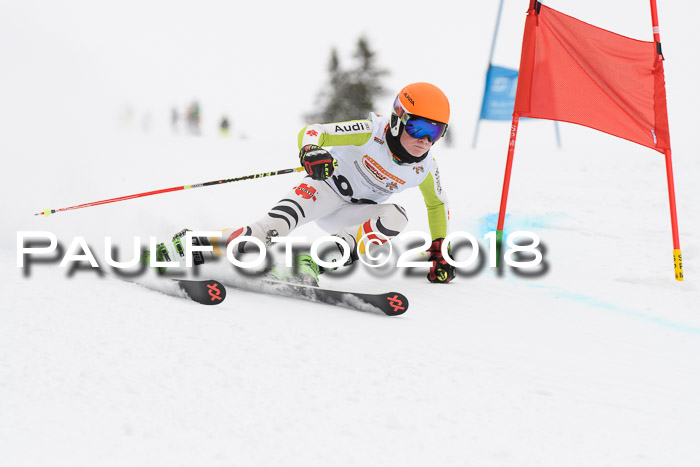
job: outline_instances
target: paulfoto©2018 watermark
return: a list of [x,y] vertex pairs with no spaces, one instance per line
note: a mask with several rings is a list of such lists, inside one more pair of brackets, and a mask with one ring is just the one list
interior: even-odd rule
[[[256,269],[269,260],[269,246],[283,245],[285,266],[292,268],[295,248],[307,248],[314,261],[322,267],[333,268],[346,263],[351,254],[351,247],[339,236],[326,236],[318,238],[309,245],[305,237],[270,237],[270,245],[266,245],[257,237],[241,236],[226,244],[224,257],[236,268],[247,269]],[[58,266],[62,268],[88,265],[93,268],[101,268],[93,249],[82,236],[73,237],[67,248],[61,246],[56,235],[48,231],[17,231],[17,268],[26,268],[33,262],[60,262]],[[379,268],[391,263],[397,268],[430,268],[431,261],[415,261],[430,247],[432,240],[429,234],[418,230],[403,233],[392,239],[363,237],[358,243],[368,246],[364,254],[358,255],[358,260],[368,267]],[[517,231],[506,236],[502,250],[504,263],[512,268],[525,269],[536,269],[543,261],[543,253],[539,236],[531,231]],[[442,245],[442,254],[446,262],[458,270],[471,267],[480,260],[482,248],[476,238],[468,232],[456,231],[447,235]],[[193,266],[193,252],[214,252],[214,247],[210,245],[192,245],[192,237],[206,237],[213,239],[221,236],[221,231],[187,231],[184,238],[182,261],[159,261],[155,255],[150,255],[146,265],[155,268],[188,268]],[[123,261],[115,259],[117,250],[110,236],[104,238],[101,258],[108,267],[119,269],[131,269],[142,266],[143,251],[141,237],[133,237],[133,257]],[[493,230],[484,235],[487,245],[488,265],[494,269],[498,264],[497,233]],[[249,242],[257,245],[258,251],[240,259],[233,253],[240,242]],[[339,245],[343,257],[334,263],[324,259],[322,251],[333,244]],[[157,240],[153,236],[149,238],[148,251],[156,251]],[[465,259],[455,252],[463,248],[472,250]],[[368,247],[376,244],[375,250]]]

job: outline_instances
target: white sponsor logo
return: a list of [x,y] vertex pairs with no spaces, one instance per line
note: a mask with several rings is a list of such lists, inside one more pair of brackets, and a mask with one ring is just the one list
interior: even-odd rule
[[366,132],[371,130],[369,123],[365,122],[353,122],[355,123],[340,124],[336,124],[334,131],[337,133],[347,133],[362,132]]

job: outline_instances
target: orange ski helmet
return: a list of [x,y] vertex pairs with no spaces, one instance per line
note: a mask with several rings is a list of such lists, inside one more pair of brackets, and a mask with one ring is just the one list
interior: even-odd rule
[[417,138],[428,136],[431,142],[435,142],[446,133],[449,121],[450,111],[449,101],[443,92],[435,85],[423,82],[408,84],[399,92],[394,102],[390,126],[391,133],[394,137],[398,137],[404,129],[410,135]]

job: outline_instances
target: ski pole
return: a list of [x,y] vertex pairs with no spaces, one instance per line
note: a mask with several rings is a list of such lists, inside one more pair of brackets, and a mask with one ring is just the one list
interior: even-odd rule
[[46,217],[56,213],[117,202],[170,192],[222,184],[227,183],[272,176],[304,171],[303,167],[285,169],[272,172],[268,172],[243,176],[234,178],[181,186],[163,189],[140,193],[86,203],[74,206],[57,209],[47,209],[34,215],[42,215]]

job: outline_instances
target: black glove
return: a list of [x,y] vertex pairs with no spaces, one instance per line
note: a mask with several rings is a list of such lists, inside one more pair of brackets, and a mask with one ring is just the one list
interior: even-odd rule
[[301,148],[299,155],[301,165],[305,168],[306,172],[315,180],[324,180],[330,178],[337,166],[337,162],[329,152],[319,146],[308,144]]
[[448,283],[455,278],[455,267],[447,263],[443,256],[441,249],[445,238],[440,238],[433,241],[428,251],[429,255],[429,259],[432,263],[430,270],[427,276],[428,280],[433,283]]

